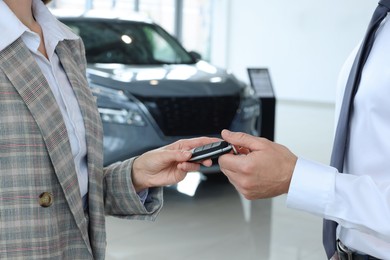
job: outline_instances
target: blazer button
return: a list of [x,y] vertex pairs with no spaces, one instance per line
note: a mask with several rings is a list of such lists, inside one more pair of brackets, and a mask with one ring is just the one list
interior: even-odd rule
[[44,192],[39,195],[39,205],[42,207],[50,207],[52,205],[53,201],[53,195],[49,192]]

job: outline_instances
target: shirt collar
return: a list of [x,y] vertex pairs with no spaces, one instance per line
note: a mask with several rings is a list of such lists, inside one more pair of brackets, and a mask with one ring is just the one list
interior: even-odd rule
[[[32,5],[33,13],[35,18],[42,28],[45,40],[45,44],[49,57],[53,54],[58,42],[65,40],[75,40],[80,38],[67,27],[55,18],[41,0],[33,0]],[[36,34],[31,31],[22,23],[2,0],[0,0],[0,30],[3,35],[7,35],[7,37],[0,37],[0,51],[4,49],[18,38],[22,36],[22,39],[31,50],[36,50],[39,44],[39,39],[35,41],[31,39],[38,37]]]

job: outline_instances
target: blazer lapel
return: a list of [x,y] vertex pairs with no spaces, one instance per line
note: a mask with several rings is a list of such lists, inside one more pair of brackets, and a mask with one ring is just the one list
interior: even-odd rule
[[[97,107],[95,99],[93,96],[86,79],[85,56],[77,56],[72,59],[66,58],[72,56],[71,50],[80,48],[77,41],[67,41],[59,43],[56,49],[56,52],[67,75],[78,101],[81,112],[83,116],[85,129],[86,129],[87,155],[89,178],[89,196],[94,195],[94,192],[98,192],[100,195],[98,196],[101,200],[101,190],[97,191],[94,189],[102,187],[103,175],[97,173],[101,172],[103,164],[103,145],[102,140],[103,136],[100,116]],[[94,207],[90,202],[90,206]],[[81,60],[77,60],[78,57]]]
[[[74,46],[79,42],[73,41],[66,42],[60,42],[56,48],[56,52],[64,69],[78,101],[81,112],[83,116],[86,134],[88,161],[88,169],[92,180],[98,176],[91,176],[95,172],[93,167],[101,167],[103,162],[102,145],[102,128],[100,116],[97,107],[95,99],[93,96],[86,78],[85,63],[84,56],[70,59],[68,57],[72,56],[72,49],[82,47],[78,45]],[[80,60],[75,60],[76,58],[80,58]]]
[[0,52],[0,68],[3,69],[7,76],[14,86],[27,106],[35,120],[41,132],[58,179],[61,185],[67,201],[77,224],[89,249],[88,228],[85,220],[77,176],[75,173],[75,167],[68,136],[64,121],[54,96],[45,78],[35,60],[21,39],[19,38],[4,50]]
[[88,179],[88,204],[90,224],[89,231],[91,244],[94,254],[104,254],[104,249],[106,244],[105,233],[105,219],[103,191],[103,133],[100,116],[97,107],[95,99],[92,94],[86,79],[86,63],[82,45],[80,41],[62,41],[57,45],[56,52],[67,75],[77,99],[83,117],[86,134],[88,169],[89,178]]

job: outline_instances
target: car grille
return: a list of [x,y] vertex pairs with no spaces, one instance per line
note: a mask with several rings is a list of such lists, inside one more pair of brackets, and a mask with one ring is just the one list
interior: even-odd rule
[[136,97],[142,102],[143,102],[163,132],[167,136],[189,136],[219,134],[222,129],[229,128],[239,106],[240,100],[239,94],[235,96],[201,97],[142,97]]

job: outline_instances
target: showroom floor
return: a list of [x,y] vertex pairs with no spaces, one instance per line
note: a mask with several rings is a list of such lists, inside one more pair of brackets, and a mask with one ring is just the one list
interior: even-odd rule
[[[309,214],[286,208],[285,203],[285,195],[273,199],[259,200],[250,202],[242,198],[228,182],[221,176],[212,176],[207,180],[201,180],[196,190],[192,187],[170,187],[165,189],[165,201],[164,208],[155,222],[129,221],[108,217],[107,222],[108,243],[107,252],[107,260],[143,259],[196,260],[250,260],[254,259],[265,260],[320,260],[325,259],[321,242],[322,219]],[[328,163],[332,140],[333,126],[333,106],[329,104],[319,104],[307,102],[286,102],[278,102],[277,108],[275,137],[277,142],[284,144],[299,156]],[[192,174],[185,180],[191,184],[198,183],[198,175]]]

